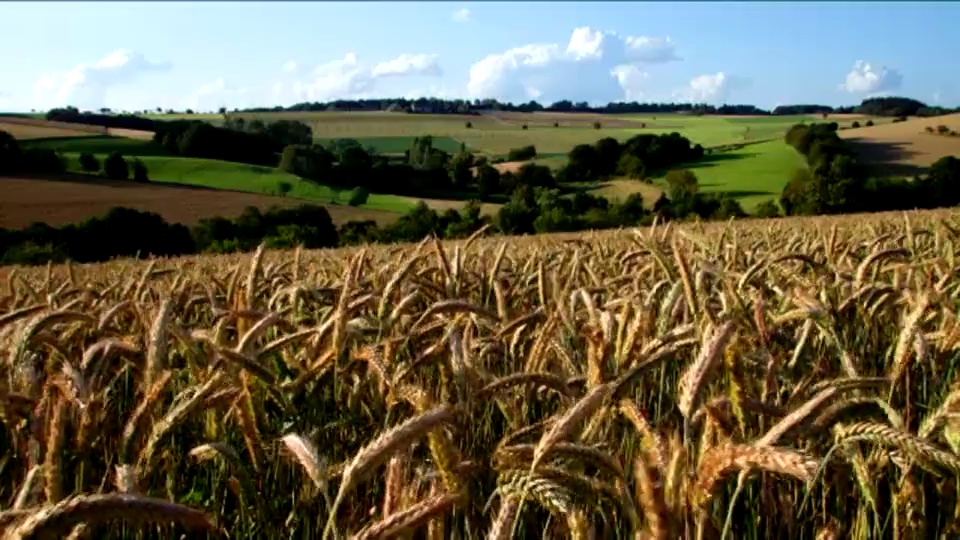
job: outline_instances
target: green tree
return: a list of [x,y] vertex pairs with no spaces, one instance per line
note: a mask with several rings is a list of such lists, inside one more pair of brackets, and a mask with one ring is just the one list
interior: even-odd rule
[[499,190],[501,176],[499,170],[489,164],[485,163],[478,167],[476,179],[478,191],[482,198],[497,193]]
[[16,139],[8,132],[0,130],[0,173],[11,173],[20,169],[22,160],[22,152]]
[[622,149],[621,145],[617,139],[610,137],[606,137],[597,141],[594,145],[597,153],[598,165],[598,174],[605,176],[610,175],[616,172]]
[[100,170],[101,166],[99,160],[91,153],[85,152],[80,154],[78,161],[82,170],[92,173]]
[[617,162],[617,172],[632,179],[639,180],[644,180],[646,175],[646,169],[642,159],[635,155],[628,153],[624,153]]
[[133,177],[134,181],[144,183],[149,182],[148,171],[143,161],[138,158],[134,158],[132,161],[132,167]]
[[779,208],[773,199],[762,201],[756,208],[755,213],[756,217],[763,218],[773,218],[781,216]]
[[127,161],[124,158],[119,152],[113,152],[103,161],[103,173],[105,178],[117,180],[125,180],[129,178],[129,170]]
[[360,206],[366,203],[369,197],[370,193],[366,188],[362,187],[357,187],[350,191],[348,202],[349,205],[355,207]]
[[695,174],[691,171],[687,169],[675,169],[668,172],[665,179],[668,187],[668,195],[670,199],[674,201],[683,200],[691,200],[698,194],[698,181]]
[[461,151],[454,156],[449,165],[449,174],[452,185],[458,189],[464,189],[472,182],[473,178],[472,168],[474,165],[474,157],[471,152]]

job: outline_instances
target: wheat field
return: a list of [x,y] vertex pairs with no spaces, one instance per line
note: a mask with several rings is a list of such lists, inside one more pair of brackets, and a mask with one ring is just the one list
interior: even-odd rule
[[11,270],[0,285],[0,346],[3,350],[0,518],[3,538],[389,538],[470,539],[547,538],[716,539],[783,538],[950,538],[960,534],[960,387],[954,383],[960,338],[958,261],[960,212],[938,212],[653,227],[634,230],[508,239],[475,237],[466,241],[319,251],[259,251],[253,254]]

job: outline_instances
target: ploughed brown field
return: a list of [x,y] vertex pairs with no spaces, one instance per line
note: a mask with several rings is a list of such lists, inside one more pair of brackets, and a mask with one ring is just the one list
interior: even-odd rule
[[[120,206],[157,213],[169,222],[176,222],[189,225],[196,224],[202,218],[220,216],[234,219],[248,206],[255,206],[263,210],[272,206],[291,207],[310,202],[297,199],[275,197],[246,193],[159,184],[138,184],[110,181],[78,175],[65,175],[54,178],[18,178],[0,177],[0,188],[3,194],[0,198],[0,228],[21,228],[36,222],[44,222],[54,227],[79,222],[87,218],[104,215],[110,208]],[[374,220],[380,223],[392,222],[398,215],[394,213],[380,210],[359,209],[347,206],[325,205],[336,225],[351,220]]]
[[936,130],[937,126],[944,125],[954,131],[960,132],[960,113],[936,117],[926,118],[915,118],[902,122],[885,124],[839,131],[840,137],[848,141],[860,154],[863,160],[874,165],[878,172],[892,176],[916,175],[921,173],[933,163],[944,156],[952,155],[960,157],[960,137],[942,135],[925,131],[928,126]]
[[1,117],[0,122],[0,130],[8,132],[19,140],[51,138],[102,136],[107,135],[145,140],[152,139],[153,132],[148,131],[114,128],[107,128],[100,126],[50,121],[30,118],[12,117]]

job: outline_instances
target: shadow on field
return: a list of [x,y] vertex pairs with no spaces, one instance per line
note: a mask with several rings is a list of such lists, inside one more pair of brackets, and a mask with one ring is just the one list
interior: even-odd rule
[[699,168],[708,168],[724,162],[746,159],[758,156],[759,154],[754,152],[748,153],[718,152],[706,154],[700,159],[690,164],[695,167]]
[[907,177],[916,176],[925,172],[926,168],[910,162],[918,153],[907,148],[908,142],[892,141],[879,141],[856,137],[845,140],[858,155],[862,161],[868,165],[872,173],[881,176],[902,176]]
[[[720,190],[716,191],[710,191],[709,194],[725,195],[734,198],[738,198],[754,196],[779,196],[780,194],[775,192],[765,191],[741,190]],[[711,184],[700,184],[703,186],[708,186]]]

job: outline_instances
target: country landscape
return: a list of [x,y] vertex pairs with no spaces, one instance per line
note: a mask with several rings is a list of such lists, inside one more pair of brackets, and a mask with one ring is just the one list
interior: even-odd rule
[[[668,38],[576,27],[568,43],[519,45],[471,64],[463,87],[418,91],[402,86],[408,75],[450,81],[433,56],[405,54],[368,67],[352,52],[307,74],[292,59],[283,65],[284,82],[257,91],[216,81],[179,106],[162,96],[175,91],[173,67],[127,50],[0,91],[0,539],[51,538],[581,539],[624,538],[657,540],[947,538],[960,536],[960,135],[960,95],[926,85],[945,64],[931,57],[930,36],[947,39],[953,7],[890,5],[887,15],[861,7],[750,5],[734,17],[728,7],[560,4],[553,15],[567,21],[573,5],[606,20],[656,20],[694,41],[682,51]],[[161,22],[181,22],[184,37],[199,24],[221,37],[242,24],[275,28],[266,13],[291,25],[258,47],[234,35],[221,69],[247,69],[266,55],[295,51],[313,19],[331,51],[353,27],[394,54],[394,40],[425,43],[470,32],[482,14],[531,14],[529,6],[384,5],[389,22],[379,22],[361,5],[248,6],[135,7],[155,24],[118,34],[143,46],[170,33]],[[792,82],[780,86],[725,72],[697,76],[675,93],[654,90],[670,64],[728,61],[747,46],[759,62],[769,54],[744,35],[760,21],[788,23],[857,12],[865,28],[842,42],[916,63],[906,72],[857,61],[838,90],[811,73],[838,49],[788,48],[791,66],[766,65]],[[78,3],[83,10],[51,17],[50,43],[68,44],[75,25],[96,14],[121,25],[134,15]],[[178,63],[221,48],[208,38],[183,37],[191,46],[164,44]],[[892,24],[911,38],[897,54],[873,39]],[[719,34],[685,34],[676,18],[731,25]],[[7,57],[0,71],[27,79],[38,73],[27,63]],[[28,17],[37,8],[10,3],[0,17]],[[444,8],[451,13],[445,23],[425,21]]]

